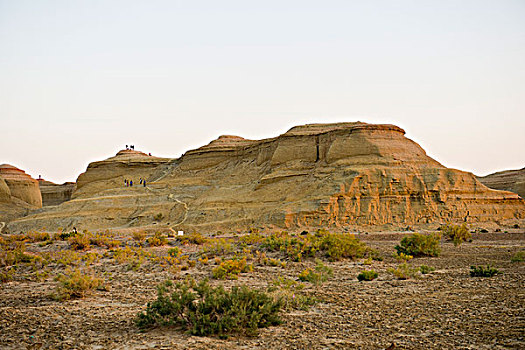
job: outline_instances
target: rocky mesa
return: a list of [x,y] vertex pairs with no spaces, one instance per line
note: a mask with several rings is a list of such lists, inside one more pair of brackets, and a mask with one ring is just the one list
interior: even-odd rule
[[[451,222],[486,223],[503,226],[525,220],[525,202],[515,193],[493,190],[480,183],[473,174],[447,168],[428,156],[418,144],[406,137],[403,129],[393,125],[379,125],[357,122],[349,123],[301,125],[273,139],[249,140],[236,136],[222,136],[202,147],[187,152],[178,159],[156,158],[137,151],[124,150],[108,159],[90,164],[85,173],[80,175],[71,200],[10,222],[8,229],[67,229],[72,227],[92,229],[142,227],[208,231],[262,228],[295,230],[320,227],[350,230],[368,226],[387,229]],[[133,180],[134,186],[126,186],[125,180]],[[139,180],[146,179],[146,187]]]

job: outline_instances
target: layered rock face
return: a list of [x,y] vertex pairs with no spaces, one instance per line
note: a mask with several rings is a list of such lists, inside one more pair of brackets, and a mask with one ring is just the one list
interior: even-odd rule
[[477,177],[478,180],[486,186],[493,189],[509,191],[516,193],[521,197],[525,199],[525,168],[518,170],[511,170],[498,172],[482,177]]
[[66,201],[70,200],[73,193],[76,188],[76,183],[72,182],[67,182],[61,185],[48,181],[42,179],[38,179],[39,186],[42,198],[42,206],[51,206],[60,204]]
[[[388,229],[411,225],[420,226],[448,222],[486,223],[505,224],[525,220],[525,202],[514,193],[488,189],[470,173],[446,168],[426,155],[421,147],[404,136],[404,130],[394,125],[375,125],[358,122],[354,123],[320,124],[298,126],[275,138],[254,141],[235,136],[222,136],[205,146],[188,152],[178,159],[162,159],[124,151],[104,161],[92,163],[77,181],[78,187],[71,200],[49,210],[10,223],[12,229],[46,226],[98,228],[143,226],[153,224],[179,229],[205,231],[244,229],[252,227],[298,229],[319,227],[349,229],[365,226]],[[124,178],[133,179],[135,187],[124,187]],[[146,179],[147,187],[137,186],[139,176]]]
[[25,215],[31,209],[36,209],[42,207],[42,201],[37,181],[23,171],[9,164],[2,164],[0,167],[0,221],[8,221],[18,216]]
[[42,207],[42,200],[37,180],[34,179],[23,171],[11,165],[3,164],[0,167],[0,176],[5,182],[10,191],[11,196],[19,199],[31,205],[38,207]]

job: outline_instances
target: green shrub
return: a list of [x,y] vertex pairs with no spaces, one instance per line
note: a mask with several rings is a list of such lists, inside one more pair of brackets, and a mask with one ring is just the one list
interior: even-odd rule
[[162,213],[158,213],[153,217],[154,221],[161,221],[163,218],[164,217]]
[[511,262],[515,263],[517,262],[521,262],[525,261],[525,251],[521,251],[516,253],[511,257]]
[[328,233],[322,237],[320,247],[325,253],[328,258],[333,261],[342,259],[343,258],[350,258],[354,259],[363,257],[369,248],[352,234],[334,234]]
[[458,246],[462,243],[466,241],[471,241],[472,237],[466,224],[464,223],[461,225],[452,225],[452,224],[444,226],[442,229],[443,234],[448,240],[453,242],[454,246]]
[[378,277],[378,273],[376,271],[372,270],[364,270],[366,271],[362,271],[357,277],[358,280],[361,281],[371,281],[377,278]]
[[495,275],[500,273],[497,269],[492,267],[489,265],[485,266],[487,267],[479,266],[471,266],[470,269],[470,276],[473,277],[491,277]]
[[253,266],[247,263],[245,258],[238,260],[226,260],[221,262],[219,266],[215,267],[212,271],[212,277],[215,279],[238,279],[239,273],[249,272],[253,271]]
[[328,280],[333,274],[333,269],[323,264],[320,260],[316,260],[317,264],[315,268],[313,269],[308,268],[302,271],[298,278],[302,281],[307,281],[316,285],[320,284]]
[[281,231],[283,232],[271,234],[267,237],[261,245],[269,251],[279,251],[285,254],[285,256],[294,261],[301,261],[304,256],[308,256],[313,257],[318,249],[319,241],[313,238],[307,237],[298,237],[290,235],[287,231]]
[[440,235],[435,234],[426,235],[415,233],[408,236],[406,236],[401,240],[400,245],[396,245],[395,248],[399,256],[401,254],[409,255],[414,257],[427,256],[439,256],[440,252]]
[[369,248],[352,234],[340,234],[330,233],[325,230],[320,230],[314,235],[303,235],[299,236],[291,235],[285,231],[267,236],[261,246],[269,251],[278,251],[284,253],[284,255],[293,261],[300,261],[305,257],[315,257],[319,251],[331,261],[340,260],[344,258],[349,258],[354,259],[363,257],[368,253],[369,256],[377,260],[383,259],[379,253]]
[[178,247],[175,247],[168,249],[168,255],[172,257],[178,257],[181,253],[180,249]]
[[418,275],[416,275],[419,270],[418,268],[413,267],[409,264],[405,262],[406,263],[400,264],[396,269],[392,268],[388,269],[388,272],[392,273],[397,279],[404,280],[412,278],[414,278]]
[[255,336],[259,328],[281,324],[279,315],[282,305],[280,300],[275,300],[264,292],[251,289],[245,286],[233,287],[231,291],[226,291],[222,286],[214,287],[210,286],[206,280],[196,283],[190,279],[174,285],[169,281],[158,286],[158,292],[156,300],[147,304],[146,311],[138,314],[135,320],[137,326],[143,329],[147,327],[169,325],[179,326],[188,331],[191,335],[202,336],[217,335],[222,338],[232,333],[236,333]]
[[434,269],[436,268],[425,265],[421,265],[419,268],[420,272],[423,274],[427,274],[432,272],[436,270]]
[[81,298],[85,296],[93,290],[103,286],[103,280],[93,275],[83,273],[77,269],[73,271],[69,270],[66,275],[59,275],[56,279],[58,280],[59,284],[54,295],[52,295],[54,299],[61,301],[62,300],[67,300],[73,298]]

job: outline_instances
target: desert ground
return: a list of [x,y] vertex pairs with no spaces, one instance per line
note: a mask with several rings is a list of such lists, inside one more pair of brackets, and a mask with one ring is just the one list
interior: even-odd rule
[[[525,230],[510,229],[501,232],[473,233],[472,241],[456,246],[442,238],[439,257],[417,257],[407,262],[414,270],[423,264],[436,270],[428,273],[415,272],[407,279],[398,279],[390,270],[402,264],[394,255],[396,245],[411,232],[359,233],[354,235],[383,258],[374,260],[365,257],[332,261],[321,254],[317,257],[334,272],[324,283],[298,282],[298,277],[306,268],[314,268],[317,263],[312,256],[295,261],[281,251],[265,250],[263,243],[267,233],[204,236],[205,240],[183,240],[175,235],[122,231],[91,234],[91,242],[83,246],[73,239],[33,232],[16,237],[2,235],[2,261],[3,280],[0,286],[0,349],[336,349],[525,349],[525,262],[511,261],[519,251],[525,251]],[[264,290],[281,277],[297,283],[297,294],[316,298],[316,304],[303,308],[289,308],[281,311],[283,324],[261,329],[256,337],[234,334],[226,338],[193,336],[176,327],[157,327],[141,331],[133,320],[156,296],[156,286],[166,280],[182,280],[189,276],[196,279],[209,278],[211,284],[224,286],[245,285]],[[75,269],[98,276],[104,285],[80,298],[57,298],[58,275],[67,274],[68,269]],[[212,278],[212,272],[220,260],[242,255],[254,270],[240,274],[237,280]],[[492,277],[470,277],[470,265],[491,265],[501,272]],[[357,274],[370,268],[378,272],[378,278],[371,281],[358,281]],[[13,254],[23,241],[24,247],[14,261]]]

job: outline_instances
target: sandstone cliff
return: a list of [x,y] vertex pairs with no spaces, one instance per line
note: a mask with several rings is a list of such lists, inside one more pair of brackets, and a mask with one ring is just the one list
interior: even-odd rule
[[[471,174],[447,168],[429,157],[418,144],[406,138],[402,129],[392,125],[375,125],[358,122],[354,123],[320,124],[298,126],[275,138],[260,140],[248,140],[235,136],[222,136],[203,147],[186,152],[180,159],[166,159],[151,157],[131,151],[122,151],[107,160],[90,164],[86,172],[79,177],[71,200],[49,210],[12,222],[10,229],[46,227],[50,229],[58,227],[115,228],[154,225],[177,229],[206,231],[244,229],[252,227],[297,229],[321,227],[349,229],[365,226],[392,228],[451,222],[509,224],[525,219],[525,202],[514,193],[488,189]],[[125,178],[134,180],[135,187],[124,187]],[[137,186],[140,178],[146,179],[147,187]]]
[[39,187],[41,193],[43,206],[51,206],[60,204],[66,201],[70,200],[73,193],[76,188],[76,182],[67,182],[61,185],[42,179],[38,179]]
[[510,191],[516,193],[523,198],[525,198],[525,168],[518,170],[511,170],[498,172],[482,177],[477,177],[478,180],[486,186],[493,189]]
[[29,176],[22,170],[8,164],[2,164],[0,167],[0,222],[12,220],[13,218],[27,214],[32,209],[36,209],[42,207],[42,201],[37,181]]

